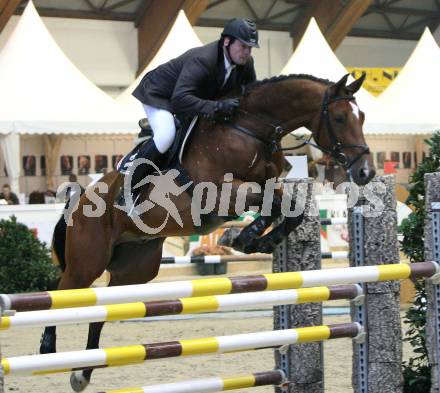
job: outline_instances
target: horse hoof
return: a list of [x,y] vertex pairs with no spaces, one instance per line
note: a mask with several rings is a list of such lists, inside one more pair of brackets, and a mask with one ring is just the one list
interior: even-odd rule
[[233,249],[237,251],[244,252],[244,248],[245,246],[241,240],[241,239],[242,238],[238,237],[233,240],[231,245]]
[[276,248],[277,244],[275,244],[272,240],[268,239],[264,239],[266,240],[257,241],[253,248],[254,251],[251,252],[257,252],[270,254],[273,253]]
[[255,243],[256,242],[253,242],[247,245],[243,248],[242,252],[246,254],[250,254],[258,252],[261,252]]
[[70,382],[72,389],[76,392],[80,392],[82,391],[88,386],[89,382],[84,376],[82,372],[83,371],[76,371],[72,373],[70,377]]
[[263,246],[259,252],[267,254],[272,254],[275,250],[275,246],[265,246],[264,248]]
[[236,228],[229,228],[224,231],[224,232],[220,237],[217,242],[217,246],[218,245],[229,247],[233,247],[232,246],[235,240],[240,234],[240,229]]

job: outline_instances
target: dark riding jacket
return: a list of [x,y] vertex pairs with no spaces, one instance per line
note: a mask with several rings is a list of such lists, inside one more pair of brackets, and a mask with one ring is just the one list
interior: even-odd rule
[[256,75],[252,58],[243,66],[237,65],[232,71],[224,87],[225,65],[223,49],[219,40],[204,46],[191,49],[174,59],[161,65],[145,75],[132,94],[144,104],[167,110],[173,113],[193,116],[198,114],[211,115],[215,109],[215,99],[223,96],[242,85],[256,81]]

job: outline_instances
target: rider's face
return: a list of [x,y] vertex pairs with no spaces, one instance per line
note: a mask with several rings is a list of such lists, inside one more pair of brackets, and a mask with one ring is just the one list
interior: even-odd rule
[[233,62],[239,65],[243,65],[247,63],[251,55],[251,49],[253,48],[245,44],[238,40],[235,40],[231,45],[229,38],[225,38],[225,46],[229,45],[229,54]]

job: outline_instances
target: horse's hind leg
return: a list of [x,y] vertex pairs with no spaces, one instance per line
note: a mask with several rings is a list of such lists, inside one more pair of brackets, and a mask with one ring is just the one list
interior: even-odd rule
[[[66,249],[65,257],[66,265],[57,289],[60,290],[69,289],[88,288],[104,271],[110,260],[112,247],[112,241],[109,227],[105,226],[103,222],[98,219],[94,220],[90,220],[87,224],[81,222],[81,218],[75,218],[74,225],[68,228],[66,238]],[[41,340],[40,347],[40,354],[56,352],[56,326],[48,326],[44,330]]]
[[[90,382],[91,376],[93,369],[86,369],[88,370],[76,371],[72,372],[70,379],[72,389],[76,392],[80,392],[84,390]],[[101,332],[104,325],[104,322],[89,323],[89,331],[87,344],[86,349],[95,349],[99,347],[99,341]]]
[[[46,353],[52,353],[56,352],[56,326],[47,326],[45,328],[40,341],[40,352],[41,354]],[[51,285],[51,286],[47,289],[51,291],[57,289],[59,282],[59,280],[58,280],[52,284]]]
[[[145,243],[128,243],[119,245],[115,247],[110,264],[108,268],[111,275],[109,286],[140,284],[150,281],[156,276],[159,270],[162,253],[162,247],[164,239],[155,239]],[[72,373],[70,380],[72,388],[77,392],[83,391],[90,381],[93,368],[88,370],[78,371]],[[89,324],[89,332],[87,345],[87,349],[95,349],[99,347],[100,336],[104,323],[103,321]]]

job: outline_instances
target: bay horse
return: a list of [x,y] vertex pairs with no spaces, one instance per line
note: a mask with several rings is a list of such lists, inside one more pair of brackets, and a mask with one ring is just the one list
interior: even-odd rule
[[[157,275],[160,265],[164,240],[168,236],[182,236],[212,231],[236,214],[233,202],[241,191],[240,186],[252,182],[262,186],[260,193],[252,190],[246,194],[246,206],[262,206],[265,181],[281,176],[284,160],[279,141],[287,134],[300,127],[307,127],[312,133],[317,148],[328,154],[344,168],[349,178],[359,185],[367,184],[375,174],[372,157],[363,135],[364,114],[356,104],[354,94],[362,85],[363,77],[347,85],[348,74],[335,83],[308,75],[291,75],[271,78],[246,86],[240,95],[240,108],[233,118],[226,122],[216,122],[202,117],[192,132],[190,143],[183,155],[181,166],[195,185],[209,182],[219,189],[226,184],[232,196],[226,203],[226,215],[217,214],[225,203],[223,196],[215,193],[213,213],[196,226],[191,215],[192,200],[190,193],[184,192],[169,198],[178,210],[182,224],[170,216],[170,211],[157,203],[158,199],[152,198],[152,185],[143,188],[139,204],[150,202],[149,210],[136,217],[151,228],[157,228],[159,223],[165,223],[155,234],[145,233],[127,213],[114,205],[124,179],[118,172],[107,173],[95,188],[105,207],[103,214],[85,214],[86,209],[91,212],[91,202],[98,206],[97,198],[91,198],[87,191],[81,197],[75,209],[71,214],[68,227],[62,217],[55,230],[53,247],[63,270],[58,289],[63,290],[89,287],[106,269],[110,274],[109,286],[147,283]],[[234,243],[235,248],[245,252],[262,251],[271,252],[280,238],[300,224],[302,216],[285,221],[274,240],[269,235],[259,236],[281,215],[279,195],[274,195],[271,216],[261,216],[243,230]],[[45,327],[40,348],[41,353],[56,352],[55,326]],[[82,391],[89,383],[93,369],[73,372],[70,383],[75,391]],[[104,322],[90,323],[87,349],[98,348],[100,335]],[[201,198],[208,204],[208,196]]]

